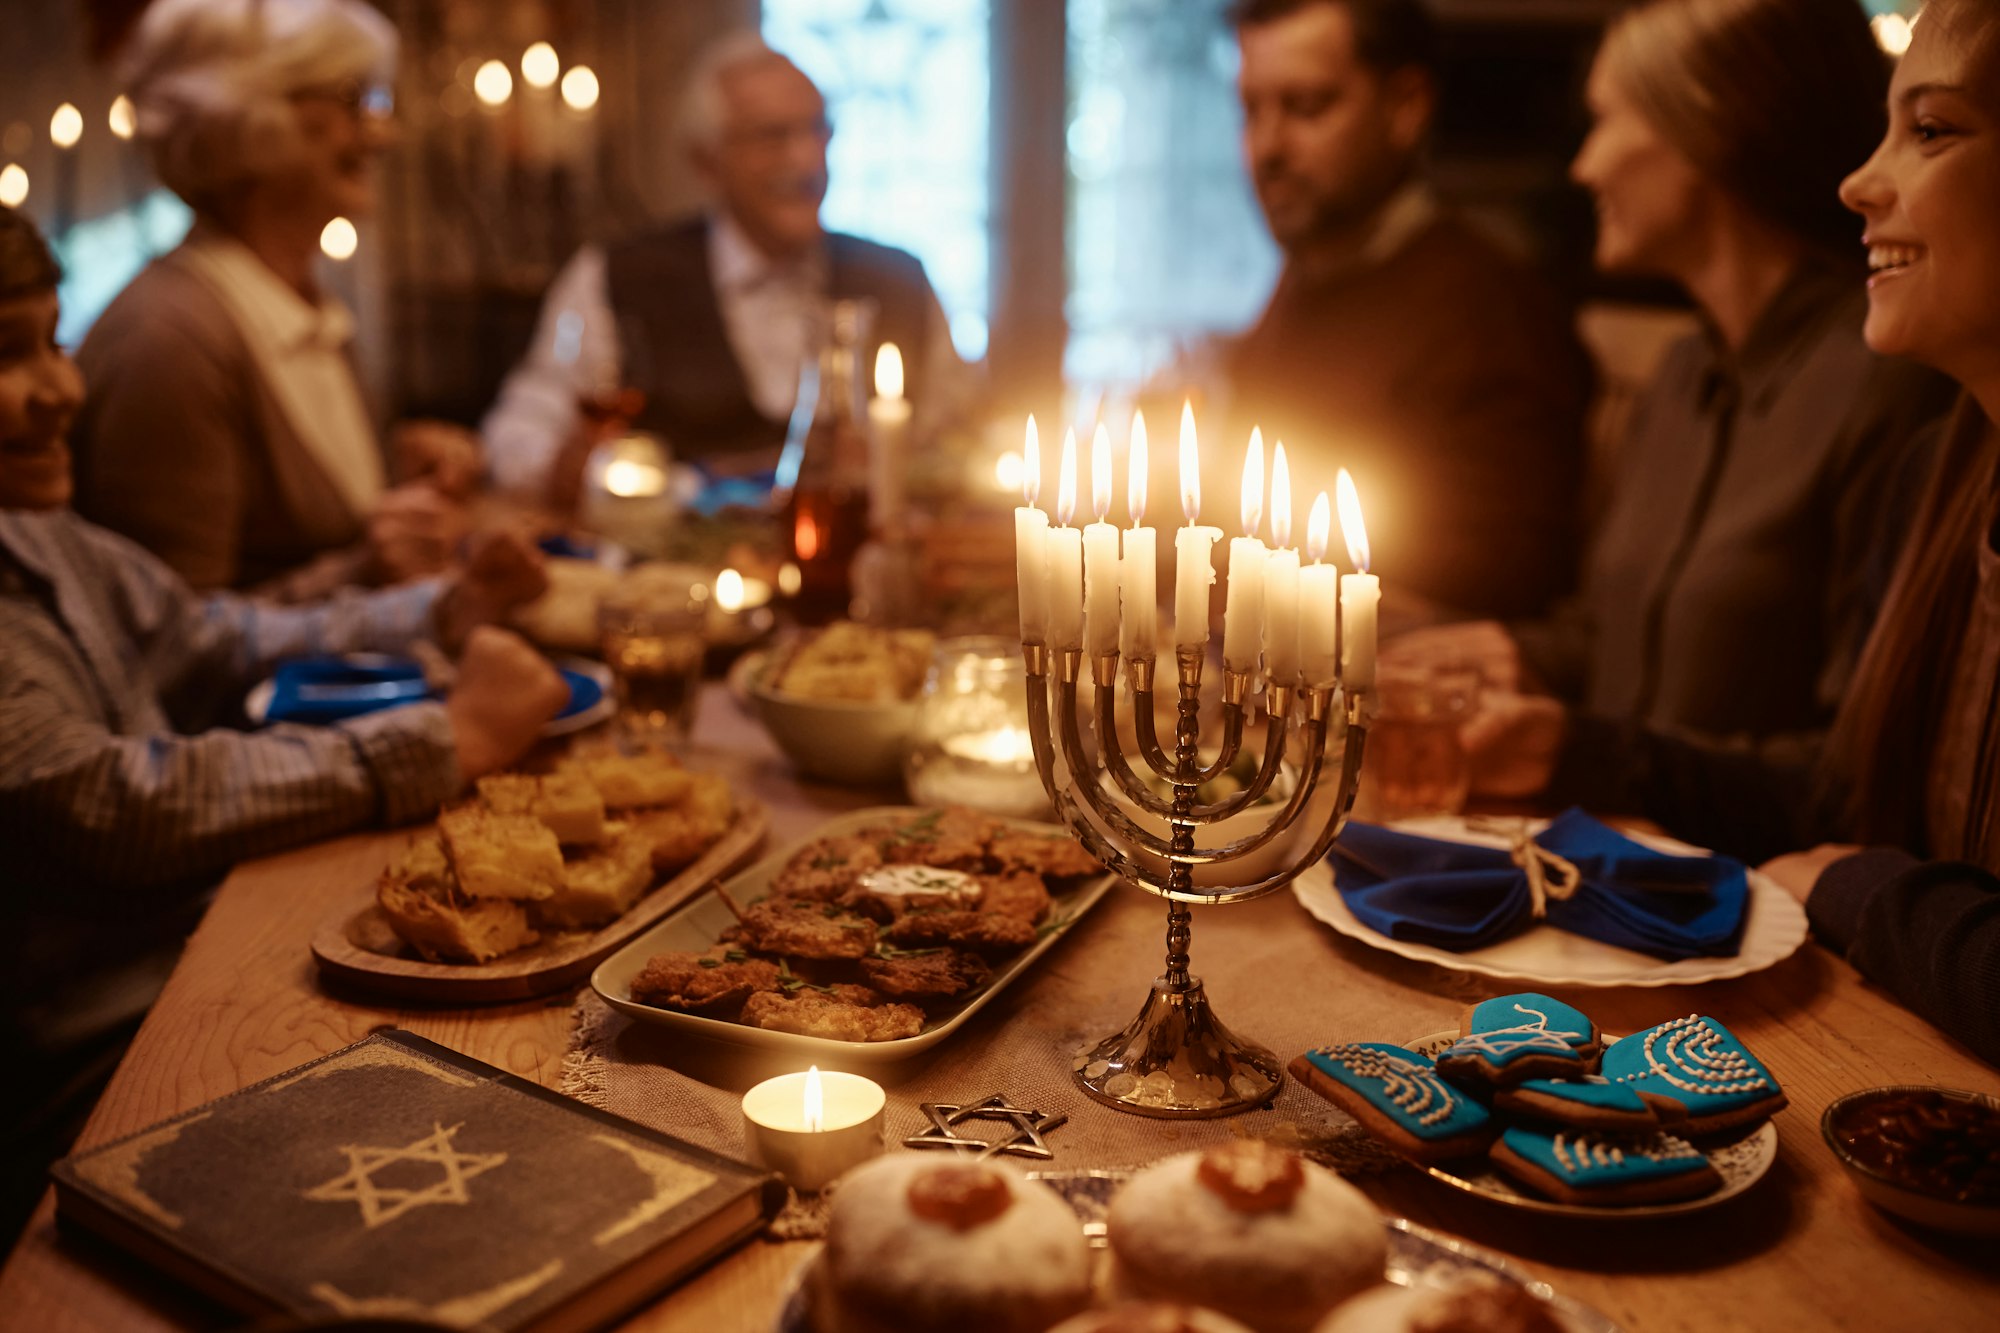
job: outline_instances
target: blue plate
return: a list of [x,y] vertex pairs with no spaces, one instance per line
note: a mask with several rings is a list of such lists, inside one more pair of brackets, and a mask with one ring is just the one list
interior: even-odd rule
[[[246,711],[254,724],[287,723],[326,725],[352,717],[440,697],[425,682],[420,664],[415,659],[373,654],[293,659],[280,664],[272,678],[252,690],[246,701]],[[545,727],[549,734],[562,734],[585,727],[609,711],[611,704],[606,670],[593,662],[565,661],[557,665],[570,690],[569,702]]]

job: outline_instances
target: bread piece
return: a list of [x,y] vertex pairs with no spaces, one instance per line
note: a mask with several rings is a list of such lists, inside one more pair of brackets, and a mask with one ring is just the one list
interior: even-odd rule
[[562,887],[564,870],[557,836],[539,820],[525,814],[501,814],[476,806],[464,806],[440,813],[437,826],[460,891],[472,898],[533,899],[550,897]]
[[621,812],[625,820],[644,835],[651,844],[654,870],[665,875],[695,861],[726,833],[733,819],[734,798],[726,780],[714,775],[694,774],[685,799],[680,804],[651,808],[636,808]]
[[480,778],[477,785],[482,802],[496,813],[530,815],[547,825],[561,843],[572,845],[593,845],[605,840],[605,802],[595,788],[576,773],[559,773],[542,776],[503,774]]
[[378,906],[397,934],[431,962],[456,961],[482,963],[537,941],[538,937],[520,904],[502,899],[468,900],[457,892],[441,839],[433,833],[420,837],[401,859],[385,869],[378,883]]
[[599,926],[623,914],[647,892],[654,880],[650,840],[625,824],[614,822],[606,826],[607,840],[603,847],[565,862],[563,886],[553,896],[533,902],[529,915],[538,925],[550,929],[575,929]]
[[601,753],[574,755],[562,762],[557,772],[581,778],[596,789],[607,807],[616,811],[639,807],[675,805],[687,798],[696,778],[664,751],[648,750],[636,755]]

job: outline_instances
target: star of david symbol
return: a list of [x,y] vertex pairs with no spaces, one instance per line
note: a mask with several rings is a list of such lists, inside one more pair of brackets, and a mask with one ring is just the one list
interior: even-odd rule
[[[434,1121],[434,1133],[400,1148],[343,1145],[340,1150],[348,1157],[348,1171],[305,1192],[304,1197],[314,1201],[356,1201],[360,1206],[364,1227],[372,1229],[426,1204],[463,1204],[469,1201],[466,1181],[507,1161],[507,1154],[471,1154],[458,1151],[451,1141],[463,1123],[447,1129]],[[377,1185],[374,1174],[394,1162],[436,1163],[442,1170],[442,1179],[415,1190]]]
[[[983,1160],[1002,1153],[1045,1160],[1054,1158],[1042,1135],[1066,1123],[1066,1113],[1046,1114],[1012,1105],[1004,1096],[996,1094],[975,1103],[963,1104],[924,1103],[920,1108],[931,1122],[931,1127],[903,1140],[905,1148],[945,1147],[970,1153],[974,1160]],[[982,1139],[956,1134],[956,1127],[972,1119],[1008,1122],[1012,1132],[990,1143]]]

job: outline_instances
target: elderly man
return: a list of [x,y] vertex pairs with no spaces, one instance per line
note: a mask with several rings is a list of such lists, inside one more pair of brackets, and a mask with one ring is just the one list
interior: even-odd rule
[[533,349],[508,380],[484,427],[493,478],[505,488],[540,492],[548,485],[557,455],[577,443],[581,399],[628,384],[646,395],[636,424],[664,435],[677,456],[701,463],[712,473],[747,474],[774,466],[798,394],[801,366],[816,351],[815,315],[827,298],[867,298],[876,304],[873,342],[894,342],[906,352],[910,396],[921,408],[934,385],[961,372],[942,310],[917,258],[901,251],[822,229],[818,212],[827,188],[827,149],[832,132],[822,96],[805,74],[751,33],[727,37],[701,57],[692,79],[683,122],[691,159],[714,201],[707,214],[606,247],[584,246],[549,289]]
[[1254,422],[1283,440],[1307,499],[1345,465],[1358,481],[1380,573],[1408,613],[1420,599],[1426,614],[1520,615],[1535,611],[1569,583],[1576,535],[1587,365],[1553,294],[1442,206],[1422,178],[1420,163],[1436,100],[1435,29],[1420,0],[1239,0],[1232,12],[1240,40],[1246,155],[1260,203],[1287,262],[1269,306],[1227,361],[1234,415],[1243,433]]

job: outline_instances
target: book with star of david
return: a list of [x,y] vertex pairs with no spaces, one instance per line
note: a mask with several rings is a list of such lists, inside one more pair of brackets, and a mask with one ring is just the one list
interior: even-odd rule
[[257,1316],[406,1318],[504,1333],[565,1333],[605,1324],[759,1229],[784,1201],[784,1186],[760,1168],[733,1161],[553,1092],[404,1031],[385,1032],[113,1143],[71,1156],[54,1167],[59,1219],[102,1236],[229,1306]]

